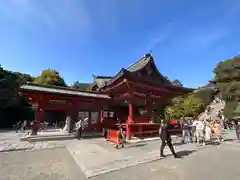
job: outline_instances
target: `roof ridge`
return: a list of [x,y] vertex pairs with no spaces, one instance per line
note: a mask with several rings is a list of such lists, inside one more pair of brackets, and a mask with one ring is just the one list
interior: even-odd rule
[[[28,82],[22,85],[29,85],[41,87],[50,88],[55,89],[68,90],[72,91],[83,92],[94,93],[94,92],[86,90],[81,90],[70,87],[65,87],[50,85],[46,85],[38,84],[30,82]],[[90,83],[89,85],[91,85]]]
[[114,76],[95,76],[95,78],[102,78],[105,79],[103,78],[109,79],[107,78],[112,78]]
[[146,58],[151,56],[151,54],[149,53],[147,54],[146,54],[137,61],[134,63],[133,63],[126,68],[127,69],[131,68],[132,67],[143,60],[146,60]]

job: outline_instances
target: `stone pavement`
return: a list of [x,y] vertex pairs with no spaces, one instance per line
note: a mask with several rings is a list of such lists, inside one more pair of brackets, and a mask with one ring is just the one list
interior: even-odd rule
[[22,151],[38,150],[43,149],[54,148],[61,147],[65,147],[69,142],[70,144],[71,140],[59,141],[48,141],[34,142],[20,141],[21,137],[25,136],[27,134],[25,133],[16,133],[12,131],[8,131],[10,132],[4,132],[0,133],[0,152]]
[[[109,172],[115,171],[124,168],[129,167],[148,162],[154,161],[160,159],[159,154],[159,142],[154,141],[154,142],[143,143],[139,143],[135,145],[128,145],[123,149],[115,149],[113,145],[107,148],[101,145],[110,146],[103,141],[98,142],[100,143],[95,142],[91,144],[81,141],[80,143],[74,144],[69,144],[67,147],[79,166],[85,174],[87,178],[88,178]],[[198,150],[194,144],[187,144],[185,145],[180,145],[175,147],[177,152],[184,151],[192,152]],[[166,148],[165,153],[167,156],[171,154],[168,148]]]
[[[123,149],[115,149],[113,144],[108,143],[101,138],[95,139],[86,139],[78,140],[39,142],[35,143],[21,142],[18,139],[20,135],[11,133],[2,135],[0,137],[0,147],[7,146],[4,150],[12,153],[0,153],[0,159],[5,158],[6,160],[0,162],[0,168],[4,165],[5,170],[0,170],[0,174],[10,172],[12,166],[14,166],[13,170],[18,174],[17,166],[21,167],[19,161],[26,161],[25,164],[33,164],[34,162],[27,159],[36,155],[36,164],[31,166],[38,166],[37,163],[40,161],[41,157],[46,161],[46,164],[56,164],[59,160],[62,164],[62,156],[66,156],[67,151],[59,147],[67,147],[75,161],[70,160],[66,160],[66,166],[73,166],[73,170],[77,166],[76,163],[80,166],[75,176],[81,176],[80,180],[84,179],[83,172],[87,177],[94,180],[107,179],[114,179],[118,180],[126,179],[130,176],[132,180],[151,179],[179,179],[177,178],[189,180],[190,177],[195,180],[194,175],[194,171],[198,174],[205,173],[210,169],[213,177],[219,177],[215,171],[218,169],[222,170],[221,161],[227,164],[228,169],[234,176],[238,176],[238,171],[236,170],[239,156],[239,145],[231,139],[235,139],[235,134],[233,130],[224,135],[227,141],[220,145],[212,145],[197,149],[194,144],[187,144],[183,145],[179,144],[180,138],[174,139],[176,151],[185,157],[182,159],[176,160],[171,157],[159,160],[159,141],[142,142],[129,144]],[[51,177],[51,168],[44,173],[47,173],[46,177]],[[203,167],[205,162],[210,168],[199,168],[198,163]],[[165,153],[166,155],[171,154],[166,146]],[[25,147],[24,151],[19,151],[23,145]],[[237,165],[230,170],[231,165]],[[58,158],[54,157],[55,153],[58,154]],[[191,170],[191,172],[187,173],[187,169]],[[213,159],[214,161],[209,162],[209,159]],[[11,152],[16,150],[20,152]],[[14,157],[18,160],[15,162]],[[225,180],[220,178],[217,180]],[[34,150],[41,150],[39,151],[32,151]],[[230,154],[231,154],[227,156],[224,154]],[[82,168],[83,173],[81,173]]]
[[174,157],[167,157],[163,159],[141,164],[134,166],[121,169],[120,170],[107,173],[91,178],[91,180],[125,180],[129,179],[134,180],[236,180],[240,179],[239,163],[240,155],[239,151],[240,145],[235,143],[230,146],[227,144],[223,144],[219,146],[211,146],[192,153],[185,151],[182,152],[183,158],[177,159],[172,158]]
[[[110,144],[102,139],[95,139],[90,141],[88,140],[82,140],[77,143],[72,143],[68,144],[67,148],[74,158],[77,163],[88,178],[100,175],[106,173],[129,167],[134,166],[145,163],[158,160],[160,159],[159,154],[159,141],[144,142],[126,145],[125,149],[115,149],[113,145]],[[200,148],[196,147],[196,145],[191,143],[182,145],[180,142],[181,138],[176,138],[173,140],[175,143],[175,150],[181,154],[186,155],[209,147],[214,145],[205,146]],[[232,144],[236,145],[236,143],[231,140],[235,138],[234,132],[231,132],[224,135],[227,140],[224,144]],[[167,146],[165,149],[165,155],[171,155],[170,151]]]
[[71,156],[65,148],[54,148],[52,149],[47,149],[35,151],[22,151],[7,153],[0,153],[0,180],[85,180],[84,174],[79,170],[79,168]]

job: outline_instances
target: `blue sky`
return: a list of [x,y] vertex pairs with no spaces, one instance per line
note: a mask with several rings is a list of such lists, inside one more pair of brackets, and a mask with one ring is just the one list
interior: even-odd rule
[[186,87],[195,87],[204,84],[213,77],[212,70],[218,61],[237,55],[240,51],[240,21],[239,0],[183,0],[179,1],[174,0],[62,0],[0,0],[0,64],[9,70],[29,73],[36,76],[45,68],[55,68],[64,78],[66,82],[70,84],[77,80],[85,82],[92,82],[92,75],[115,75],[120,69],[133,63],[151,49],[157,65],[161,73],[172,79],[179,79]]

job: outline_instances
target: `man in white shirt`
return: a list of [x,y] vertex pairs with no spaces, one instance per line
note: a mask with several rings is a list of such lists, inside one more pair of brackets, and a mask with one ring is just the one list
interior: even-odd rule
[[76,123],[76,127],[77,135],[76,135],[79,140],[81,139],[82,135],[82,131],[84,127],[84,121],[85,120],[81,119]]
[[193,126],[195,126],[196,130],[195,129],[195,134],[197,142],[197,144],[198,146],[201,139],[203,140],[203,146],[205,144],[204,141],[204,126],[203,122],[199,120],[195,120],[193,123]]

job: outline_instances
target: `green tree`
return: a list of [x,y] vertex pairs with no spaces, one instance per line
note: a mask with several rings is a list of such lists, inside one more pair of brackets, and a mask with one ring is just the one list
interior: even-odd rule
[[196,91],[193,95],[193,96],[198,98],[201,99],[205,106],[209,105],[212,101],[214,97],[214,90],[215,89],[211,88],[205,87],[207,88],[203,88]]
[[47,69],[42,71],[40,76],[37,77],[34,81],[34,83],[39,84],[45,85],[62,86],[66,86],[66,84],[64,80],[60,75],[55,69]]
[[226,104],[224,111],[224,115],[229,118],[233,117],[234,115],[235,110],[238,103],[237,103],[240,99],[240,56],[236,56],[236,57],[219,62],[216,67],[213,71],[215,74],[216,87],[218,88],[221,94],[222,99],[225,100]]
[[4,69],[0,67],[0,107],[1,121],[0,128],[8,128],[12,126],[16,121],[26,119],[32,119],[33,115],[31,107],[24,98],[19,96],[18,91],[19,86],[27,81],[30,81],[34,79],[31,75],[24,74],[17,72],[12,72]]
[[178,99],[174,98],[176,99],[172,100],[176,102],[173,105],[169,106],[165,109],[165,115],[167,118],[168,119],[179,119],[183,117],[196,116],[202,112],[204,108],[204,104],[201,99],[196,97],[193,95],[189,95],[183,98],[182,97]]

